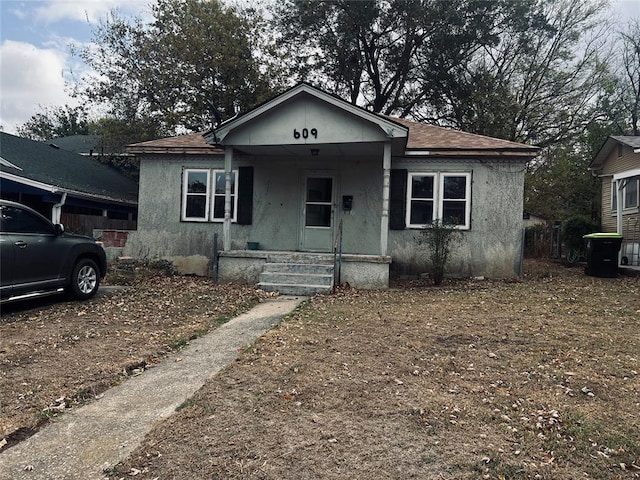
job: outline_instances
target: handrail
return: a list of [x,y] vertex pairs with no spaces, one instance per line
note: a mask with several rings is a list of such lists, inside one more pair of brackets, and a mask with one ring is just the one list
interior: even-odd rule
[[332,290],[332,293],[335,293],[336,286],[341,284],[342,248],[343,224],[342,218],[339,223],[338,230],[334,242],[333,250],[334,256],[334,278]]

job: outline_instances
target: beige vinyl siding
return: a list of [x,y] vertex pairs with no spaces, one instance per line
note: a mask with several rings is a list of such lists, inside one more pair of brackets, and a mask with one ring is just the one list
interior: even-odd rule
[[[614,174],[625,171],[640,168],[640,153],[633,153],[633,148],[623,145],[622,156],[618,156],[618,149],[614,148],[607,159],[604,163],[602,171],[602,231],[607,232],[615,232],[617,228],[615,212],[612,212],[612,180]],[[623,236],[629,236],[630,232],[640,219],[640,213],[635,212],[633,213],[623,213]]]

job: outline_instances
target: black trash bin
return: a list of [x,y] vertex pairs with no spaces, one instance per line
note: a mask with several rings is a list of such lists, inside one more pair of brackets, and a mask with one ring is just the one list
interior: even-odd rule
[[622,241],[622,235],[611,233],[594,233],[584,236],[587,265],[584,272],[588,275],[599,277],[618,277],[618,254],[620,250]]

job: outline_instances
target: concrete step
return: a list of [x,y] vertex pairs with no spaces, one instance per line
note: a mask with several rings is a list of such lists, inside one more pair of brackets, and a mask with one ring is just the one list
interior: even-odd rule
[[271,272],[263,271],[260,276],[260,283],[283,284],[306,285],[324,285],[331,286],[333,282],[333,273],[327,274],[313,274],[305,273],[283,272]]
[[333,264],[323,264],[301,263],[273,263],[269,262],[264,265],[263,271],[266,272],[298,273],[313,274],[324,274],[333,275],[334,268]]
[[276,291],[282,294],[286,295],[309,296],[317,294],[327,294],[331,292],[331,286],[319,285],[303,285],[281,284],[264,283],[260,282],[258,285],[261,290],[268,291]]
[[266,262],[260,275],[260,280],[258,287],[266,291],[277,291],[283,294],[294,295],[311,295],[319,293],[330,293],[333,285],[333,279],[334,269],[333,264],[289,261]]

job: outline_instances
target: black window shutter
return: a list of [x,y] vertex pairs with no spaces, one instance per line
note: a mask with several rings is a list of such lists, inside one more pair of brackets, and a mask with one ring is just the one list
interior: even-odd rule
[[390,211],[389,226],[391,230],[403,230],[406,226],[405,217],[406,219],[406,199],[408,170],[404,169],[392,169],[390,177]]
[[241,225],[252,225],[253,191],[253,167],[239,167],[238,172],[238,202],[237,223]]

